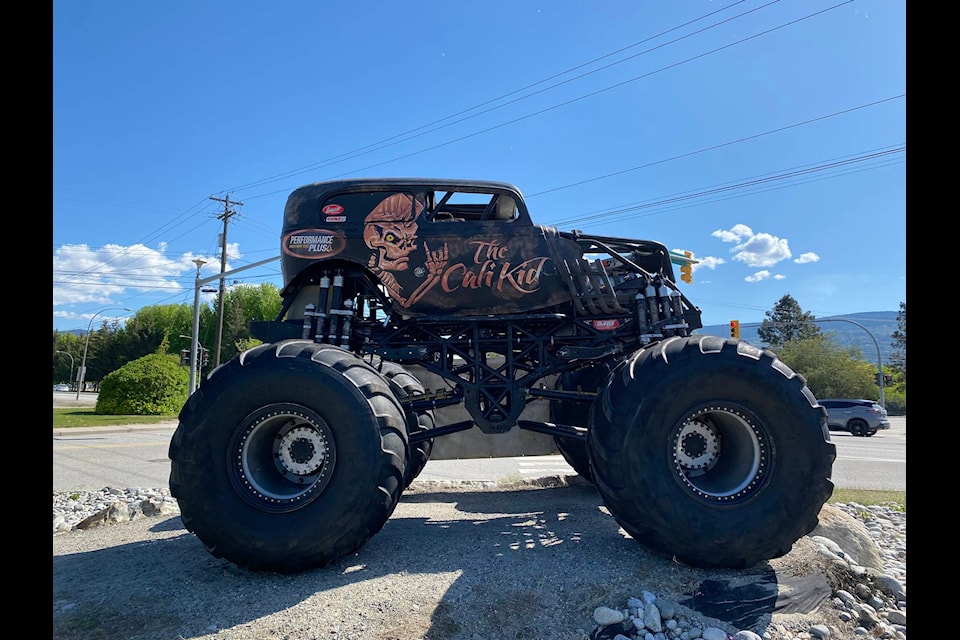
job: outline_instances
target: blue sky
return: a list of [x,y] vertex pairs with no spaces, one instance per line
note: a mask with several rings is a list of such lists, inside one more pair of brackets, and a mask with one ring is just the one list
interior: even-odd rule
[[759,322],[785,293],[817,317],[869,311],[895,311],[906,298],[906,2],[889,0],[655,1],[650,0],[433,2],[222,2],[144,3],[95,0],[53,4],[53,329],[86,329],[91,319],[124,318],[144,305],[192,303],[198,259],[206,260],[201,278],[218,274],[225,199],[232,203],[227,231],[228,271],[264,261],[228,279],[231,286],[281,281],[277,257],[285,196],[300,185],[338,177],[419,176],[499,180],[519,186],[535,222],[593,234],[656,240],[701,260],[684,292],[702,310],[704,325]]

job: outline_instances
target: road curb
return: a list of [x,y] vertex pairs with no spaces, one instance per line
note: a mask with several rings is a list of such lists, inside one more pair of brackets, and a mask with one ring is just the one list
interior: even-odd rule
[[53,428],[53,436],[56,437],[74,435],[84,435],[100,433],[121,433],[137,431],[163,431],[176,429],[178,421],[166,421],[168,422],[139,424],[102,426],[90,427],[64,428]]

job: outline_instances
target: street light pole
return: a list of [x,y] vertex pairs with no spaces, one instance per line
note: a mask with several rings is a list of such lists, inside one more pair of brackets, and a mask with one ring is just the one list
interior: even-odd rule
[[[203,261],[194,260],[201,263],[198,266],[198,275],[195,284],[194,306],[193,313],[193,328],[194,344],[191,362],[191,369],[195,369],[196,365],[196,346],[198,338],[199,328],[199,295],[201,290],[201,286],[224,276],[237,273],[261,266],[270,262],[280,259],[280,255],[256,262],[218,275],[205,278],[199,278],[199,268]],[[196,387],[195,384],[191,384],[190,392],[191,396]]]
[[879,344],[874,335],[866,327],[859,323],[852,320],[841,318],[829,318],[817,320],[818,322],[841,321],[856,325],[865,331],[869,335],[875,346],[877,354],[877,363],[879,379],[879,403],[881,407],[885,408],[884,382],[882,365],[883,365]]
[[110,310],[121,309],[128,312],[132,310],[128,308],[111,307],[97,311],[90,319],[85,339],[84,349],[82,359],[82,363],[78,373],[77,389],[76,400],[79,400],[82,387],[85,379],[86,365],[86,358],[88,349],[89,339],[93,321],[99,314]]
[[69,380],[71,383],[73,380],[73,374],[74,360],[73,355],[65,351],[57,350],[56,349],[55,353],[61,353],[66,355],[70,358],[71,364],[71,368]]
[[192,261],[196,264],[197,270],[195,281],[194,303],[193,324],[192,329],[191,344],[190,367],[188,395],[192,395],[197,387],[198,354],[199,316],[199,310],[200,292],[202,284],[200,278],[201,268],[206,261],[198,258]]

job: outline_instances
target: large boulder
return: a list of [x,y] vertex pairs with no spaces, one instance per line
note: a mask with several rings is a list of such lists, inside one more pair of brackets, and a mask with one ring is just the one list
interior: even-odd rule
[[882,571],[883,567],[878,547],[876,543],[862,521],[828,502],[822,508],[819,514],[819,525],[808,535],[812,537],[822,536],[836,543],[848,558],[858,565]]

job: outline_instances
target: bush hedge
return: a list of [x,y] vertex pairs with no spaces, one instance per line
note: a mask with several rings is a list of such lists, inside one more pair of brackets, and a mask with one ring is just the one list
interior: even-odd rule
[[106,375],[101,382],[95,413],[109,415],[177,415],[187,399],[189,388],[189,370],[181,366],[178,355],[154,353],[137,359]]

